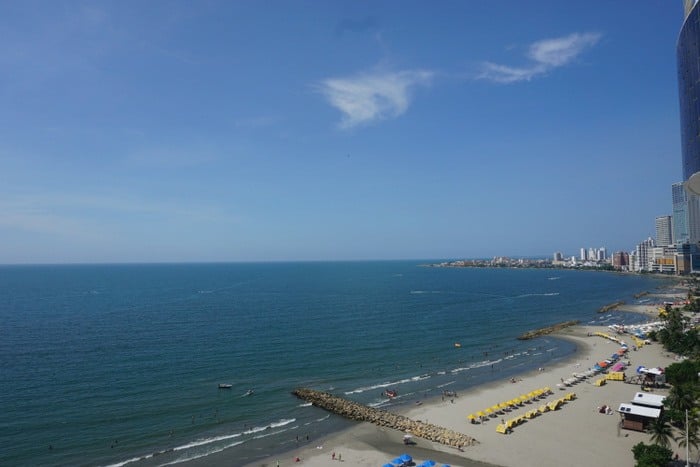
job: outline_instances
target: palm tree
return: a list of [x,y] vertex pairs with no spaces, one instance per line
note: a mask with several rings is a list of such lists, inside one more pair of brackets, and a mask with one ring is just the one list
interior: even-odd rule
[[649,426],[651,434],[651,441],[655,444],[665,448],[669,448],[671,443],[671,439],[673,439],[672,433],[672,429],[666,420],[664,415],[662,414],[659,418],[655,419]]
[[665,401],[665,405],[670,408],[682,412],[686,410],[692,411],[696,405],[696,399],[695,388],[693,385],[685,384],[680,384],[672,387]]

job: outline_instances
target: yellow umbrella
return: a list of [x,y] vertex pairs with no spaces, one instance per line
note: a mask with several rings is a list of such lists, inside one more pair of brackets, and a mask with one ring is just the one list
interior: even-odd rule
[[502,402],[498,405],[500,409],[504,409],[508,407],[509,407],[510,404],[506,402]]
[[476,413],[477,417],[481,417],[485,416],[484,412],[483,411],[479,411]]
[[470,420],[473,420],[477,417],[473,414],[471,414],[466,417]]
[[491,407],[491,409],[493,412],[497,412],[501,410],[499,406],[497,405],[495,405]]
[[526,395],[522,395],[519,397],[520,401],[524,402],[529,400],[529,399]]

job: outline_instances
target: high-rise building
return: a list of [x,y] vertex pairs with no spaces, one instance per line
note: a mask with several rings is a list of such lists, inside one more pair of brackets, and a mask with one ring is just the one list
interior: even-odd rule
[[676,48],[678,67],[678,77],[681,132],[681,143],[683,167],[683,176],[686,188],[694,194],[700,195],[700,108],[698,104],[700,100],[700,49],[700,7],[696,0],[684,0],[685,18],[678,39]]
[[607,249],[604,247],[600,247],[602,248],[598,248],[597,253],[596,259],[599,261],[603,261],[607,260]]
[[662,216],[656,217],[655,223],[656,231],[656,245],[662,247],[671,245],[673,241],[672,236],[672,225],[671,216],[666,215]]
[[672,184],[672,233],[673,243],[677,245],[687,244],[690,240],[689,227],[689,216],[688,201],[689,195],[684,188],[682,182]]
[[587,251],[585,248],[581,248],[580,251],[580,259],[581,261],[585,261],[588,259],[587,255]]
[[634,254],[634,261],[632,265],[634,271],[651,271],[651,261],[653,258],[653,248],[656,246],[654,238],[649,237],[648,239],[637,245]]

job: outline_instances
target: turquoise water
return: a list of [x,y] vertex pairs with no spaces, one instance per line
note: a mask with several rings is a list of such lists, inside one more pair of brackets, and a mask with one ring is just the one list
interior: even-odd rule
[[[634,303],[633,294],[659,286],[655,278],[595,272],[497,269],[448,269],[419,267],[419,262],[388,262],[59,266],[0,266],[0,418],[0,465],[161,465],[196,458],[225,449],[240,465],[314,439],[348,424],[289,395],[296,386],[311,386],[376,406],[386,406],[381,393],[386,387],[397,388],[400,396],[391,404],[408,404],[446,389],[457,390],[549,363],[574,351],[570,344],[550,337],[524,342],[514,339],[524,331],[571,319],[602,323],[639,320],[639,316],[625,313],[596,314],[599,307],[619,299]],[[231,383],[232,389],[218,389],[218,383]]]

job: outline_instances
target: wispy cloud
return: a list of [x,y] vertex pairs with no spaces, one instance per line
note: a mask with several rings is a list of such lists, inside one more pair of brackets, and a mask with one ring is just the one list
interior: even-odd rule
[[528,81],[538,76],[545,74],[551,70],[568,64],[587,49],[595,45],[603,36],[599,33],[575,33],[564,37],[542,40],[529,45],[527,56],[533,62],[527,67],[516,67],[486,62],[477,78],[502,83],[512,83],[522,81]]
[[346,129],[402,115],[409,108],[411,97],[411,92],[417,85],[428,85],[432,80],[434,73],[429,71],[421,70],[407,70],[407,71],[361,74],[353,77],[328,79],[321,82],[317,87],[332,106],[341,111],[344,116],[339,127]]

